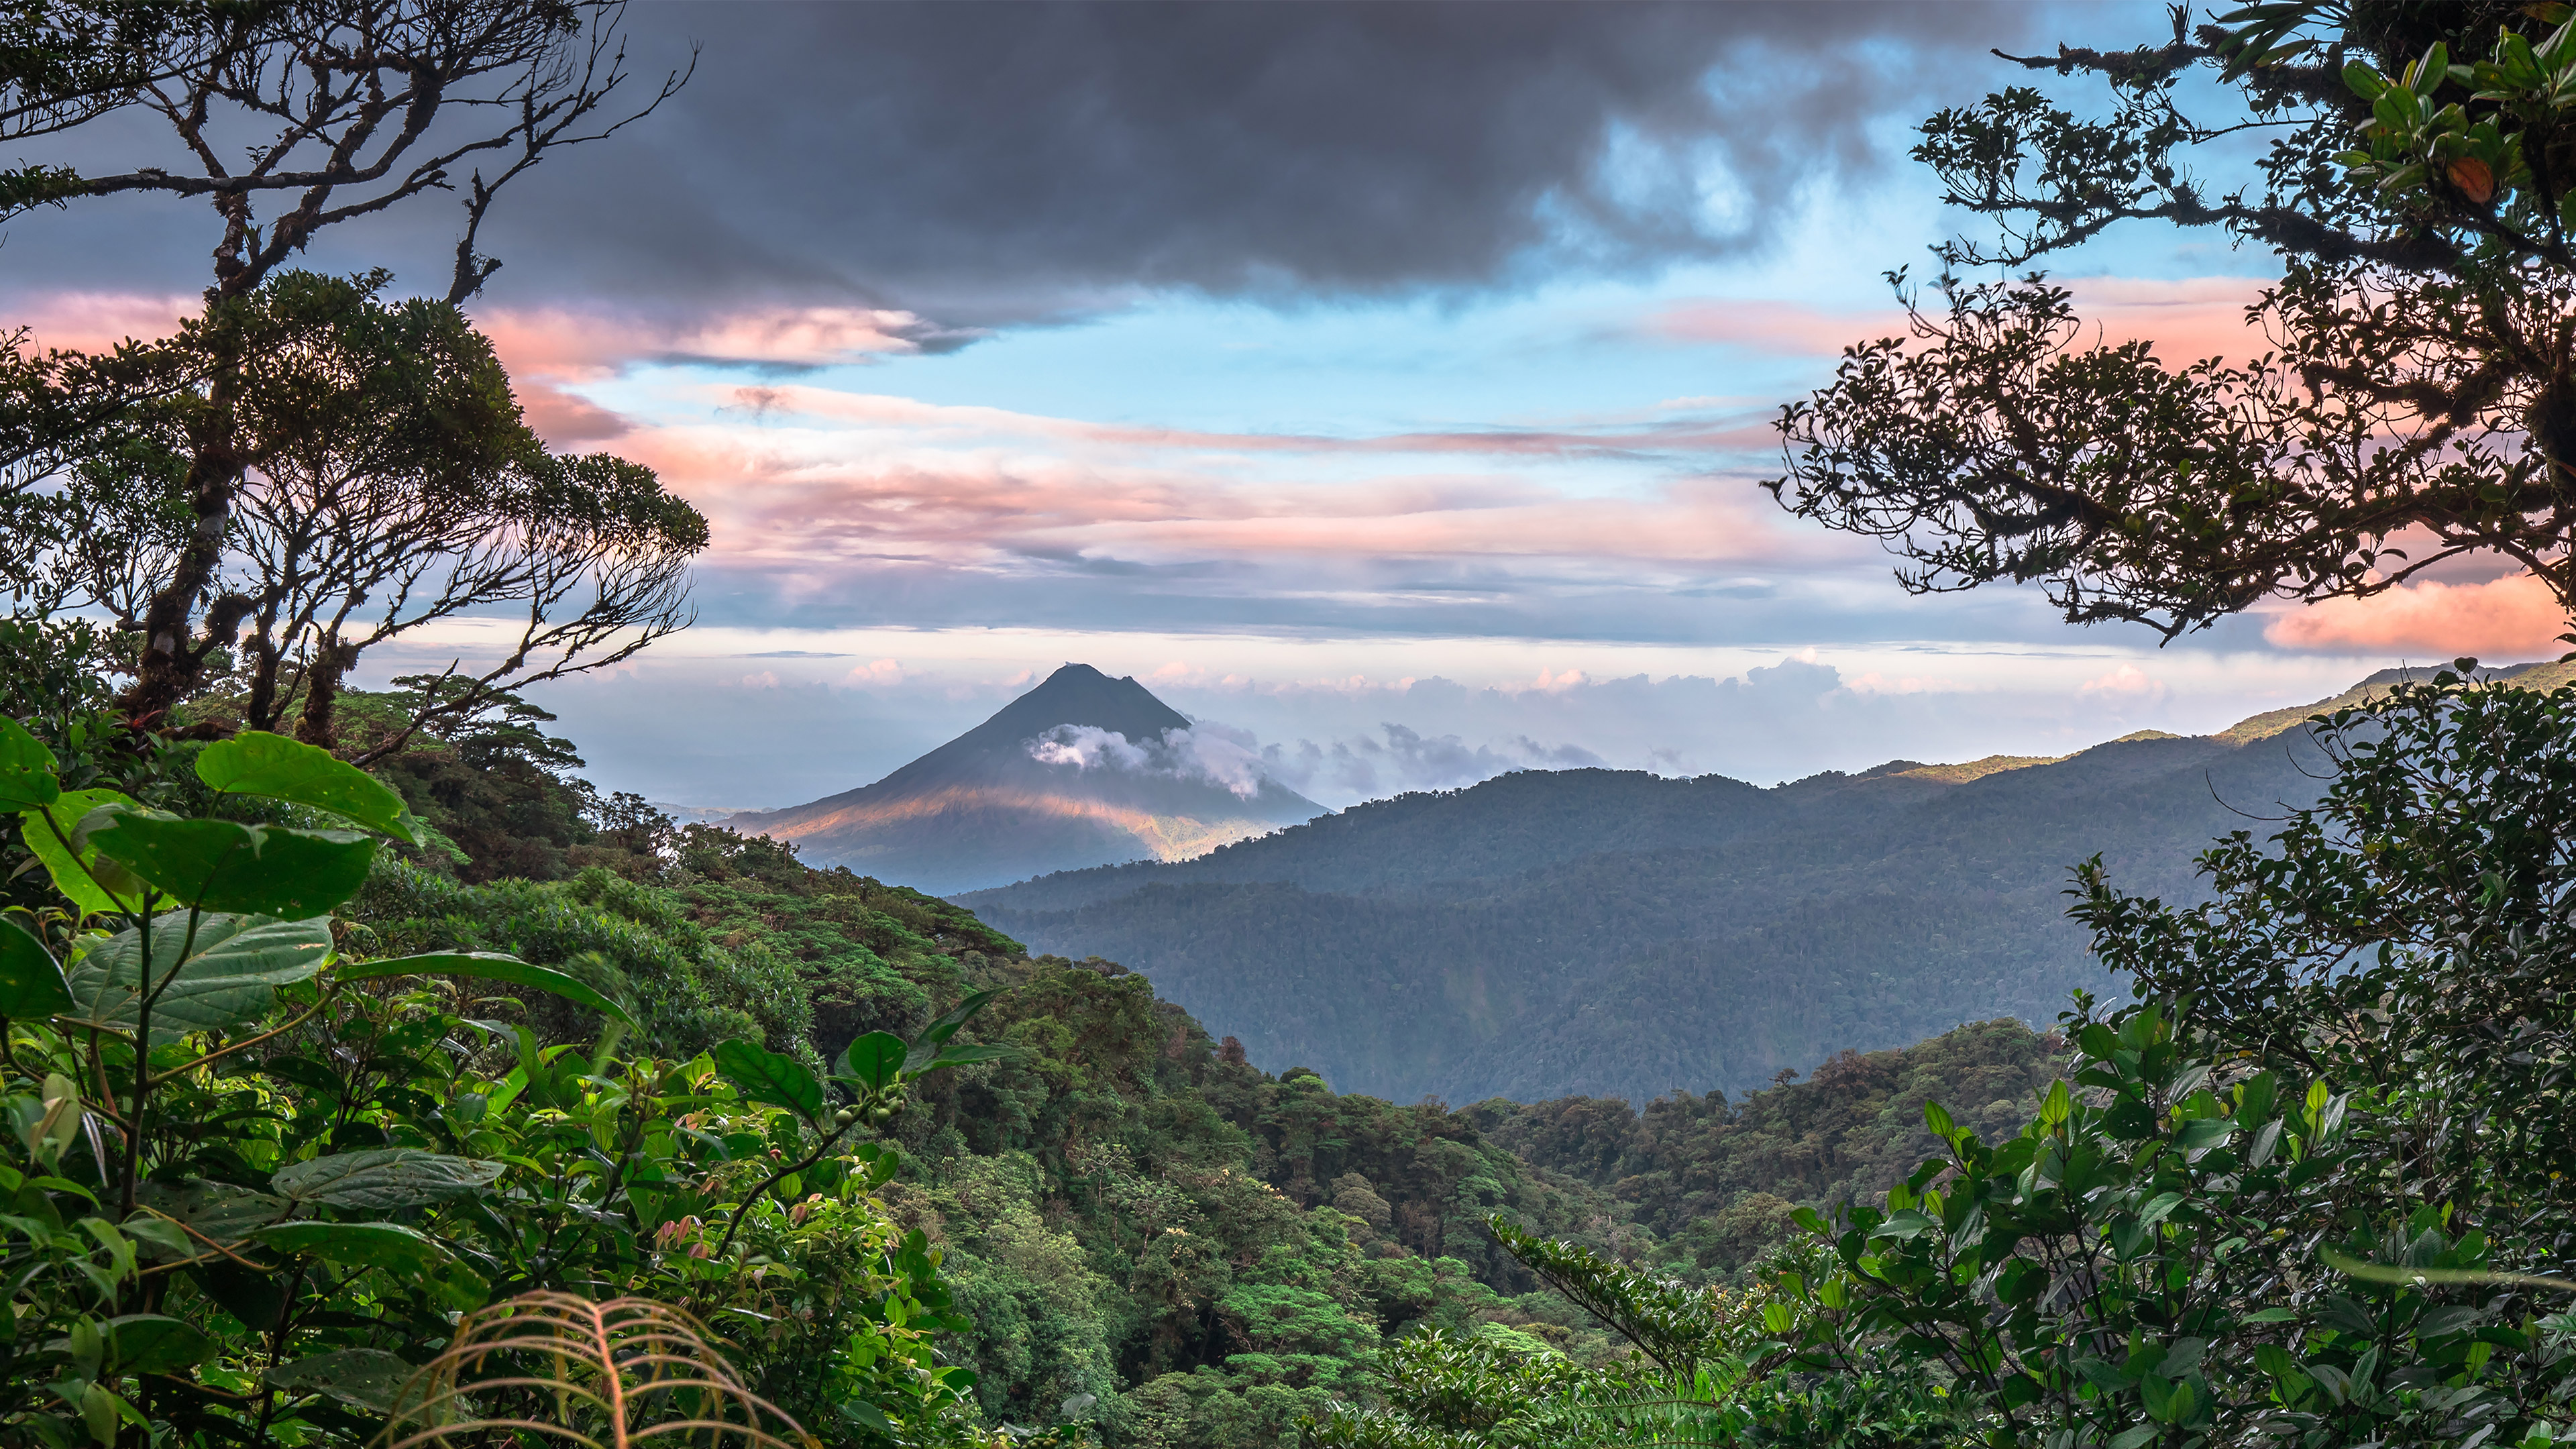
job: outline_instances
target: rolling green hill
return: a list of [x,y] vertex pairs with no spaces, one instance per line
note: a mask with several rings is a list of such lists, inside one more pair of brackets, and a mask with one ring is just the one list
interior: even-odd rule
[[[1899,761],[1856,776],[1831,773],[1767,789],[1720,777],[1679,780],[1608,770],[1519,773],[1460,790],[1381,800],[1189,861],[1068,872],[958,898],[1037,950],[1114,957],[1152,975],[1161,991],[1267,1064],[1311,1064],[1341,1089],[1401,1100],[1545,1099],[1577,1095],[1645,1102],[1673,1091],[1746,1090],[1847,1049],[1879,1051],[2001,1015],[2045,1024],[2077,989],[2108,985],[2061,909],[2070,867],[2098,852],[2121,887],[2180,899],[2195,892],[2193,861],[2212,839],[2315,799],[2326,762],[2296,724],[2327,703],[2255,718],[2218,737],[2130,736],[2057,761],[2000,757],[1955,767]],[[2400,677],[2392,670],[2356,686],[2352,699]],[[2560,666],[2526,666],[2538,683]]]

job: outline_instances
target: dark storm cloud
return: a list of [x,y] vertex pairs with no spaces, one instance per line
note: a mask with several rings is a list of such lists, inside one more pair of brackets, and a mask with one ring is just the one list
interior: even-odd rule
[[[1081,313],[1174,285],[1277,300],[1494,286],[1563,266],[1618,271],[1760,247],[1805,188],[1864,178],[1886,162],[1887,121],[1911,121],[1931,97],[2008,76],[1983,48],[2026,41],[2045,13],[1995,0],[1765,4],[1379,3],[1355,4],[649,3],[626,13],[635,85],[648,87],[702,46],[694,81],[657,114],[605,142],[560,152],[511,187],[485,234],[505,265],[486,297],[504,307],[583,302],[681,314],[740,305],[874,305],[922,313],[914,346],[943,351],[975,340],[974,326]],[[190,293],[202,285],[216,220],[203,204],[117,197],[10,223],[0,294],[32,287]],[[385,262],[413,289],[443,286],[457,213],[432,197],[320,235],[305,263],[333,271]],[[104,169],[187,164],[160,123],[137,112],[0,158]]]
[[[659,68],[704,45],[696,79],[664,113],[606,143],[552,160],[501,213],[495,300],[515,304],[579,294],[643,305],[852,299],[922,310],[950,323],[1016,320],[1113,304],[1140,287],[1180,286],[1277,298],[1491,285],[1535,260],[1619,269],[1758,246],[1802,187],[1865,173],[1879,163],[1870,127],[1891,113],[1910,118],[1933,83],[1957,90],[1960,65],[2029,28],[2027,8],[1985,4],[651,4],[629,12],[639,71]],[[1717,208],[1701,207],[1698,176],[1726,176]]]

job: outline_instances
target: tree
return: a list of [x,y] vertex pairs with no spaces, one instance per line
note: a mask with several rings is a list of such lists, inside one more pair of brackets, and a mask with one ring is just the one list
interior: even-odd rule
[[[322,229],[457,186],[456,167],[477,165],[463,183],[465,216],[446,299],[453,306],[472,297],[500,263],[475,250],[479,229],[498,190],[557,148],[603,138],[657,108],[687,77],[675,71],[649,100],[613,120],[604,110],[628,77],[619,29],[623,0],[271,0],[267,3],[139,7],[102,3],[47,7],[2,35],[32,61],[0,90],[0,125],[42,135],[137,111],[158,118],[186,161],[178,168],[153,155],[120,172],[39,166],[11,174],[0,217],[35,205],[134,192],[208,201],[221,224],[206,312],[209,382],[184,447],[188,527],[138,616],[142,652],[127,704],[141,714],[168,708],[200,683],[225,630],[196,627],[225,548],[243,468],[240,407],[250,354],[234,304],[246,298]],[[275,138],[234,158],[221,138],[238,127]],[[271,196],[285,204],[272,216],[260,211]]]
[[[2115,97],[2109,116],[2083,118],[2022,87],[1930,117],[1914,154],[1940,177],[1950,202],[1996,224],[1994,239],[1939,246],[1935,307],[1891,273],[1911,314],[1910,334],[1848,348],[1832,385],[1782,411],[1787,475],[1766,486],[1794,513],[1889,542],[1915,592],[2041,580],[2070,622],[2139,621],[2172,638],[2265,599],[2374,595],[2461,554],[2496,553],[2522,564],[2576,610],[2576,363],[2563,327],[2576,293],[2576,34],[2567,5],[2417,5],[2289,0],[2249,6],[2195,28],[2181,9],[2159,47],[2007,58],[2035,70],[2103,78]],[[2285,272],[2248,313],[2262,355],[2170,366],[2145,342],[2089,346],[2068,294],[2039,273],[1972,283],[1963,270],[2029,268],[2132,219],[2210,230],[2275,251]],[[2213,72],[2235,109],[2214,118],[2187,113],[2181,87],[2194,71]],[[2267,141],[2258,162],[2222,189],[2201,178],[2228,169],[2249,135]]]
[[[248,297],[218,304],[223,319],[190,321],[168,347],[177,373],[212,380],[218,355],[238,342],[251,343],[233,378],[233,450],[239,473],[229,526],[208,581],[201,648],[240,652],[246,725],[268,731],[294,715],[300,739],[330,745],[341,684],[366,650],[430,623],[509,608],[521,617],[495,664],[461,676],[413,715],[414,729],[467,718],[512,688],[612,664],[687,622],[686,564],[708,541],[706,521],[645,468],[610,457],[552,457],[525,424],[490,344],[447,302],[381,300],[382,273],[346,280],[286,271]],[[138,631],[191,535],[186,483],[190,439],[212,402],[210,381],[126,409],[81,446],[64,499],[81,525],[58,545],[83,596]]]

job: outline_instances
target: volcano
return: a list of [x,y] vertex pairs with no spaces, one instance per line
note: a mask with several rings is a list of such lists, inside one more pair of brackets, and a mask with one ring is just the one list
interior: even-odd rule
[[1323,808],[1269,779],[1245,747],[1200,728],[1129,677],[1113,679],[1086,664],[1067,664],[976,728],[864,787],[788,809],[738,814],[721,823],[737,830],[795,842],[808,865],[835,865],[942,896],[999,885],[1055,871],[1142,860],[1176,861],[1325,814]]

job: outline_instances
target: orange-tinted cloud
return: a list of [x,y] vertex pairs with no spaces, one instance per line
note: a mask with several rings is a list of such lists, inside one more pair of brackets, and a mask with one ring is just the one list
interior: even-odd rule
[[2481,583],[2447,584],[2436,580],[2410,584],[2367,598],[2330,599],[2275,618],[2265,629],[2266,640],[2284,647],[2322,651],[2411,654],[2441,659],[2470,655],[2493,661],[2555,656],[2564,649],[2555,639],[2569,627],[2567,618],[2544,584],[2525,572]]

